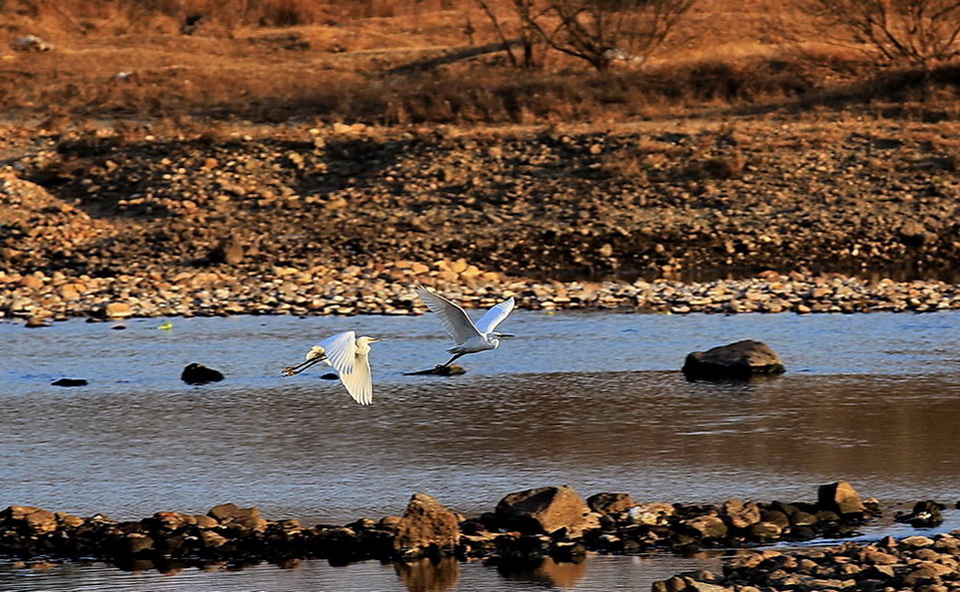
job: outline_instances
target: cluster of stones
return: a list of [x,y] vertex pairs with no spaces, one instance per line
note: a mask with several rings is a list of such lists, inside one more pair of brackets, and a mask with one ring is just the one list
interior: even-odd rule
[[[954,265],[960,248],[956,210],[960,184],[953,169],[931,176],[948,156],[924,141],[904,139],[900,129],[865,130],[859,121],[840,140],[811,148],[804,129],[763,126],[723,131],[569,134],[549,132],[512,135],[457,134],[448,130],[363,133],[278,127],[270,138],[164,139],[110,132],[40,138],[0,174],[0,312],[8,316],[85,316],[115,302],[139,316],[217,314],[385,314],[411,312],[411,281],[464,290],[465,300],[482,300],[491,292],[514,292],[525,308],[616,308],[675,312],[839,312],[960,308],[957,286],[934,281],[900,282],[793,273],[738,280],[686,284],[668,280],[595,282],[537,281],[532,277],[665,277],[691,269],[853,269],[911,264],[926,268]],[[690,162],[719,157],[733,150],[745,156],[744,170],[730,178],[713,178],[688,170]]]
[[960,286],[937,281],[896,282],[886,279],[874,282],[850,277],[767,273],[760,277],[687,283],[662,279],[653,281],[549,282],[507,277],[495,272],[485,272],[463,260],[426,263],[400,261],[368,268],[349,267],[340,271],[321,266],[304,269],[277,266],[270,275],[249,277],[227,271],[196,270],[173,273],[123,274],[113,277],[70,276],[63,273],[0,271],[0,317],[31,319],[39,323],[73,317],[107,318],[178,316],[219,316],[235,314],[290,315],[420,314],[426,310],[413,291],[417,283],[431,286],[468,308],[486,308],[511,295],[522,309],[543,310],[582,309],[672,313],[841,313],[891,311],[923,312],[960,309]]
[[833,537],[848,535],[873,512],[848,483],[842,482],[820,487],[817,504],[755,503],[730,500],[719,506],[693,506],[659,503],[635,504],[628,494],[601,493],[584,500],[569,486],[547,487],[507,494],[492,511],[470,519],[453,512],[426,493],[413,495],[403,516],[359,520],[343,526],[323,525],[308,527],[295,520],[268,521],[257,508],[242,509],[233,504],[218,505],[203,516],[164,511],[139,521],[112,521],[100,515],[84,518],[23,506],[12,506],[0,513],[0,555],[24,559],[54,558],[69,559],[92,558],[122,563],[138,560],[200,564],[207,562],[277,562],[305,558],[324,558],[339,564],[367,559],[412,560],[424,557],[455,556],[465,559],[478,558],[491,562],[528,562],[550,556],[559,561],[580,561],[588,551],[616,554],[631,554],[653,549],[670,549],[685,552],[711,546],[740,547],[781,540],[804,540],[824,535]]
[[819,487],[817,503],[748,502],[732,498],[720,505],[643,504],[633,505],[631,500],[621,494],[600,494],[589,499],[593,507],[620,510],[604,514],[598,530],[593,530],[587,538],[590,548],[613,553],[632,553],[665,547],[682,552],[691,552],[710,547],[734,548],[778,541],[804,541],[824,536],[843,537],[854,533],[859,525],[881,513],[877,500],[863,501],[848,482],[838,482]]
[[897,540],[889,536],[874,544],[849,543],[829,548],[815,548],[799,551],[759,550],[742,553],[724,565],[722,576],[705,570],[676,576],[653,584],[653,592],[721,592],[725,591],[752,592],[789,590],[801,592],[819,590],[841,590],[855,592],[910,590],[929,592],[945,592],[960,589],[960,530],[931,536],[910,536]]

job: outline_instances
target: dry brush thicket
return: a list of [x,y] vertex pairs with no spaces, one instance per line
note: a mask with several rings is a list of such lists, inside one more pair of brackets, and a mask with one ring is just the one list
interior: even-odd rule
[[[668,115],[761,113],[833,108],[940,119],[957,117],[957,0],[873,0],[855,3],[863,12],[847,10],[850,0],[809,0],[800,4],[771,0],[745,0],[737,8],[716,0],[330,0],[321,3],[304,0],[147,0],[120,2],[89,0],[0,0],[0,32],[9,41],[33,32],[55,43],[53,52],[17,52],[0,48],[0,110],[17,117],[41,115],[52,124],[79,126],[89,118],[143,117],[214,122],[233,117],[268,122],[296,119],[321,122],[358,121],[380,125],[437,124],[548,124],[577,121],[599,125]],[[882,6],[885,20],[879,19],[870,7]]]
[[824,35],[836,41],[852,42],[878,60],[890,62],[906,62],[922,68],[928,68],[935,64],[952,60],[960,56],[960,1],[954,0],[808,0],[801,5],[806,13],[814,18]]

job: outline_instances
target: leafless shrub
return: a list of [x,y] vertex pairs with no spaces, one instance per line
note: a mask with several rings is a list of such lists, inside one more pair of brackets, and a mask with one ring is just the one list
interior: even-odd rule
[[[694,4],[696,0],[512,0],[511,6],[514,18],[520,22],[519,40],[526,53],[523,61],[511,53],[511,59],[516,64],[528,65],[527,55],[532,54],[537,42],[559,52],[587,62],[598,71],[604,71],[617,61],[641,63],[660,47],[679,21]],[[504,19],[494,11],[488,0],[478,0],[501,34],[501,38],[506,41],[501,24]]]
[[742,178],[747,160],[741,150],[734,150],[731,153],[712,157],[705,159],[697,164],[692,171],[696,177],[725,180]]
[[801,8],[821,23],[826,38],[842,42],[854,42],[883,61],[908,63],[925,69],[936,63],[960,57],[960,0],[805,0]]
[[535,31],[528,25],[522,13],[531,9],[530,3],[522,3],[516,4],[515,9],[520,17],[515,27],[508,29],[507,21],[490,0],[475,0],[491,23],[498,40],[502,43],[505,53],[514,67],[521,67],[525,69],[538,69],[543,66],[542,51],[539,47],[539,38]]
[[609,178],[617,182],[644,185],[648,180],[648,172],[655,167],[646,153],[638,146],[614,152],[606,153],[601,160],[601,171]]

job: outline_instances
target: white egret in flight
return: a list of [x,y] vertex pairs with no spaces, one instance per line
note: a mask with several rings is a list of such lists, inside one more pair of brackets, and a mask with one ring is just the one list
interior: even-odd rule
[[447,367],[458,358],[466,354],[495,349],[499,346],[501,337],[514,337],[514,335],[496,332],[496,327],[505,320],[516,304],[513,297],[490,308],[475,325],[463,308],[444,297],[428,290],[422,286],[418,286],[415,291],[428,308],[437,315],[441,323],[457,344],[453,347],[447,349],[454,356],[444,364],[438,365],[436,369],[442,369]]
[[372,404],[373,389],[371,372],[368,356],[371,349],[370,344],[381,340],[365,336],[357,337],[354,331],[347,331],[325,339],[308,351],[303,363],[282,369],[282,376],[292,376],[300,373],[317,363],[324,362],[336,370],[343,385],[356,402],[362,405]]

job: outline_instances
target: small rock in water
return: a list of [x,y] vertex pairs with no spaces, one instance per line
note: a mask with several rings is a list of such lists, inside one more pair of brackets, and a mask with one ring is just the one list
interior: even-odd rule
[[217,382],[224,379],[224,375],[220,372],[198,363],[191,363],[183,369],[181,376],[181,380],[186,383],[195,385],[204,384],[211,382]]
[[427,375],[450,376],[462,375],[466,373],[466,371],[462,366],[456,365],[445,366],[439,365],[434,368],[419,371],[407,372],[403,374],[408,375]]
[[756,502],[750,502],[744,503],[742,500],[733,498],[724,502],[721,511],[721,515],[725,516],[730,525],[739,529],[745,529],[761,521],[761,511]]
[[581,526],[590,510],[584,500],[568,485],[552,487],[545,487],[521,491],[507,495],[497,504],[495,512],[498,520],[505,526],[525,534],[550,534],[561,528],[575,529]]
[[898,512],[895,516],[896,522],[908,523],[915,527],[934,527],[942,524],[944,520],[941,510],[946,508],[932,500],[917,502],[909,514],[905,514]]
[[726,535],[728,530],[722,519],[718,516],[706,516],[696,517],[682,522],[687,528],[692,530],[699,538],[711,539],[712,538],[720,538]]
[[784,372],[785,368],[779,355],[763,342],[751,340],[744,340],[727,345],[715,347],[704,352],[689,353],[681,370],[689,378],[697,379],[730,378],[747,378],[753,375],[779,374]]
[[634,503],[631,495],[627,493],[618,493],[602,492],[588,497],[586,501],[592,511],[602,514],[610,514],[612,513],[626,511],[633,507]]
[[443,554],[453,554],[460,540],[459,520],[456,514],[444,506],[431,496],[421,493],[417,493],[412,496],[405,513],[397,525],[397,535],[394,541],[394,549],[407,557],[419,555],[426,549],[433,548]]
[[340,377],[334,372],[327,372],[320,376],[321,379],[328,380],[336,380]]
[[824,510],[835,512],[841,516],[862,515],[866,512],[866,508],[858,494],[851,484],[844,481],[820,486],[818,490],[818,499],[817,506]]
[[50,323],[41,318],[31,317],[25,324],[25,328],[38,328],[49,327]]
[[655,502],[653,503],[645,503],[636,505],[628,510],[628,519],[631,524],[654,526],[662,526],[668,524],[675,513],[675,509],[673,505],[664,503]]
[[61,378],[51,383],[52,386],[69,387],[75,387],[84,386],[88,385],[88,381],[84,379],[65,378]]

